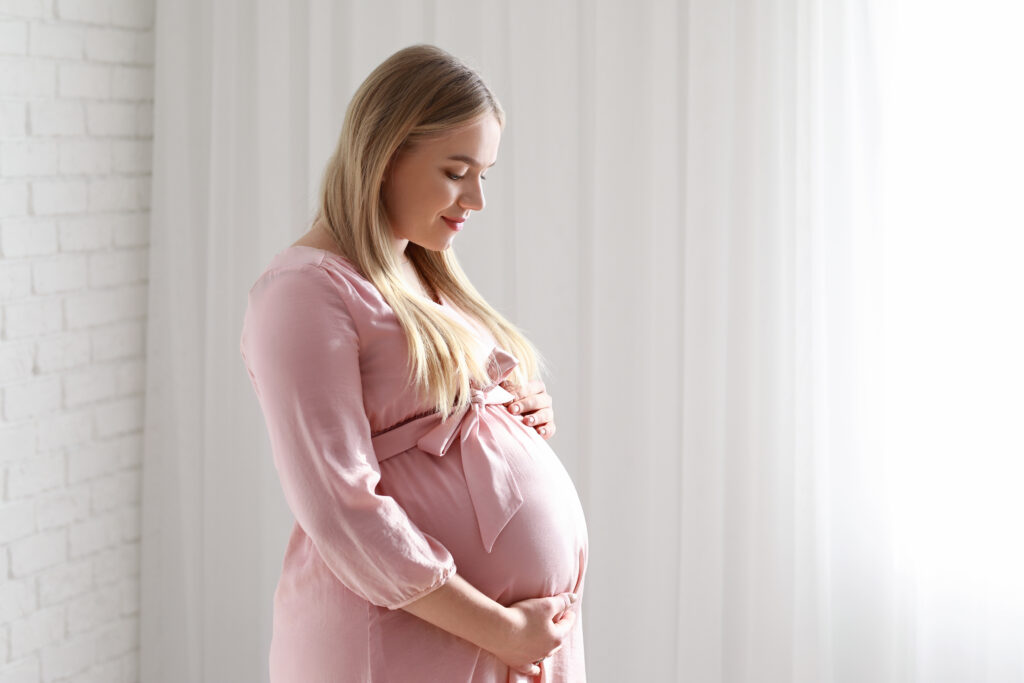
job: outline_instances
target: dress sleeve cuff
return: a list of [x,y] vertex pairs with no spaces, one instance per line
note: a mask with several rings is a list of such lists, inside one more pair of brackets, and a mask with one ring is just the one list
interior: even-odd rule
[[408,605],[422,597],[439,588],[447,582],[450,577],[456,573],[456,567],[453,559],[448,565],[444,567],[436,580],[429,586],[398,602],[386,606],[390,609],[395,610],[400,609]]

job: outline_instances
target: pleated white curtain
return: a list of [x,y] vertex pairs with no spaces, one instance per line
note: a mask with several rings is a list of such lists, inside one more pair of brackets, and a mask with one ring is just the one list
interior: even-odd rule
[[237,349],[248,289],[272,256],[303,234],[312,216],[322,167],[336,142],[350,94],[373,67],[401,46],[435,42],[480,68],[509,115],[497,165],[488,173],[487,208],[453,247],[473,281],[495,306],[524,328],[551,362],[558,434],[551,443],[577,484],[587,516],[592,552],[583,612],[589,682],[846,683],[940,680],[915,677],[918,640],[901,588],[885,506],[887,481],[878,443],[879,234],[877,216],[877,65],[870,0],[723,0],[590,2],[243,0],[158,0],[147,405],[142,534],[141,675],[146,682],[266,680],[272,599],[292,518],[281,495],[260,410]]

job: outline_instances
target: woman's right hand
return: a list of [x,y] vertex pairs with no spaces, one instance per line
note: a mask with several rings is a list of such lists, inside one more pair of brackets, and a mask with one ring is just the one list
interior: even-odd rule
[[[507,630],[490,649],[492,653],[513,669],[527,675],[536,675],[541,672],[535,662],[549,656],[561,648],[564,641],[574,626],[577,616],[572,607],[577,598],[572,592],[549,597],[524,599],[505,608]],[[570,601],[567,608],[567,596]]]

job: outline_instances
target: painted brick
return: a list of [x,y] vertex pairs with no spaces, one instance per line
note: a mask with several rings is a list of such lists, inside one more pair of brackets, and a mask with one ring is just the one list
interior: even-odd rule
[[6,339],[19,339],[27,337],[36,337],[61,331],[63,327],[63,317],[62,302],[58,299],[50,297],[43,298],[37,297],[18,302],[8,304],[4,311],[4,324],[3,333]]
[[153,100],[154,88],[154,67],[142,67],[114,66],[111,85],[111,98],[125,100]]
[[64,301],[68,327],[72,329],[102,325],[141,317],[145,315],[147,302],[147,288],[144,284],[104,290],[99,290],[67,295]]
[[0,683],[119,683],[139,680],[138,652],[140,497],[151,188],[155,38],[153,0],[0,0],[0,300],[0,490]]
[[67,605],[67,625],[69,634],[73,635],[86,631],[93,630],[107,622],[111,622],[119,617],[122,597],[120,586],[113,585],[96,589],[85,595],[72,600]]
[[139,210],[149,210],[151,206],[151,197],[152,185],[151,180],[148,176],[140,183],[139,198]]
[[4,683],[39,683],[40,677],[40,664],[38,658],[33,655],[22,660],[16,661],[0,667],[0,680]]
[[[109,510],[138,502],[138,495],[140,483],[138,470],[127,470],[100,477],[92,481],[92,510],[97,511]],[[132,509],[132,516],[136,511]]]
[[140,607],[140,582],[138,578],[131,578],[121,581],[121,611],[122,615],[127,615],[138,614]]
[[111,244],[113,228],[117,221],[105,216],[98,216],[71,217],[59,219],[59,246],[62,251],[87,251],[105,248]]
[[145,389],[145,369],[146,365],[144,359],[136,359],[120,363],[116,370],[117,394],[122,396],[127,395],[144,393]]
[[7,420],[14,421],[46,414],[59,408],[61,399],[60,379],[53,377],[41,377],[30,381],[9,384],[3,387],[4,403],[4,416]]
[[42,0],[4,0],[0,5],[4,14],[28,18],[42,18],[47,16],[47,7]]
[[95,425],[97,436],[107,436],[140,430],[143,424],[143,397],[132,397],[124,399],[113,401],[97,406],[95,416],[96,421]]
[[88,132],[91,136],[134,136],[137,130],[137,124],[136,105],[130,103],[90,102],[86,104],[86,125]]
[[0,101],[0,137],[21,137],[27,134],[27,108],[25,103],[16,101]]
[[51,220],[31,219],[6,221],[0,228],[0,249],[6,258],[16,258],[57,253],[57,238],[56,223]]
[[136,506],[131,507],[120,510],[121,520],[121,530],[120,539],[125,542],[135,542],[140,540],[141,524],[140,509]]
[[80,180],[57,180],[53,181],[36,181],[32,183],[32,206],[35,213],[41,215],[48,215],[80,212],[86,210],[88,203],[88,182]]
[[44,532],[12,542],[9,546],[10,554],[10,566],[11,574],[16,578],[22,578],[45,568],[62,563],[67,559],[67,532],[64,528],[52,531]]
[[54,140],[30,139],[0,143],[0,174],[6,177],[55,175],[58,167],[57,158],[57,144]]
[[129,680],[124,678],[122,671],[124,666],[120,659],[116,659],[95,665],[87,670],[74,675],[70,677],[61,679],[60,683],[119,683]]
[[141,208],[142,204],[141,199],[143,186],[148,186],[150,179],[119,176],[92,180],[89,185],[89,207],[91,211],[126,211]]
[[140,467],[142,461],[143,443],[144,439],[142,433],[134,433],[116,437],[115,441],[118,445],[116,451],[118,466],[119,469],[124,469]]
[[136,683],[140,680],[139,671],[139,654],[137,650],[126,655],[121,658],[123,676],[122,680],[126,683]]
[[152,144],[150,140],[120,140],[113,143],[113,167],[115,172],[122,173],[148,173],[152,167]]
[[[93,436],[93,408],[89,406],[81,410],[73,412],[65,411],[55,415],[45,417],[38,420],[40,430],[37,441],[37,448],[41,450],[47,450],[68,447],[74,447],[87,441]],[[70,461],[77,448],[70,450],[68,457]]]
[[36,363],[39,372],[45,374],[76,367],[86,364],[90,358],[90,333],[85,331],[76,333],[71,332],[40,339],[37,344]]
[[[149,228],[148,215],[142,212],[123,216],[118,222],[113,225],[114,233],[114,246],[134,246],[149,245]],[[145,187],[149,187],[148,182]]]
[[45,294],[84,289],[88,282],[88,259],[83,255],[70,254],[68,255],[59,255],[43,259],[36,260],[33,264],[33,287],[36,294]]
[[[28,183],[16,181],[8,181],[0,183],[0,217],[7,217],[24,216],[28,214]],[[0,226],[0,253],[10,256],[3,251],[2,236],[4,226]]]
[[35,583],[32,577],[20,580],[14,580],[0,583],[0,622],[9,622],[30,614],[38,608],[36,598]]
[[8,425],[0,424],[0,463],[16,462],[27,458],[36,452],[36,433],[35,424],[29,420],[19,424]]
[[140,558],[138,542],[108,549],[96,554],[94,562],[94,575],[97,585],[103,585],[120,582],[123,578],[138,576]]
[[27,53],[28,39],[28,23],[23,21],[0,19],[0,54],[23,55]]
[[73,64],[60,64],[58,72],[58,92],[60,97],[71,98],[106,99],[111,98],[111,88],[112,76],[111,67],[103,65]]
[[65,140],[60,143],[60,152],[59,166],[61,174],[74,175],[99,175],[109,173],[112,167],[112,156],[110,140],[98,139],[100,140]]
[[82,135],[85,130],[85,116],[82,102],[55,100],[31,103],[30,107],[31,127],[33,135]]
[[98,361],[118,359],[136,356],[141,356],[145,354],[146,323],[142,321],[130,321],[99,328],[92,332],[92,355],[94,360]]
[[4,384],[17,381],[22,381],[31,376],[33,369],[33,344],[29,342],[0,342],[0,384]]
[[96,288],[143,281],[147,279],[149,263],[149,254],[148,249],[132,249],[97,253],[91,254],[89,258],[89,286]]
[[119,517],[116,513],[106,513],[101,515],[95,515],[86,520],[73,524],[69,527],[70,557],[76,559],[88,554],[117,545],[121,534],[121,525]]
[[110,364],[91,365],[81,370],[68,373],[64,376],[64,406],[69,407],[80,406],[84,404],[93,404],[97,401],[113,397],[117,392],[117,366]]
[[78,561],[60,565],[47,570],[38,574],[39,598],[40,605],[46,606],[64,602],[71,598],[84,594],[93,587],[93,569],[94,561],[91,557]]
[[33,22],[30,29],[29,52],[32,56],[62,59],[81,59],[84,52],[85,33],[82,27],[56,24]]
[[52,97],[56,91],[56,68],[54,64],[36,60],[31,60],[17,56],[0,56],[0,97],[6,97],[27,99]]
[[32,285],[30,264],[25,262],[0,262],[0,301],[9,301],[27,296],[31,293]]
[[111,22],[111,9],[109,0],[56,0],[54,8],[57,18],[68,21],[99,24],[107,24]]
[[138,137],[151,137],[153,134],[153,126],[154,120],[152,103],[146,102],[138,104],[137,115],[137,124],[136,128]]
[[59,644],[44,648],[41,653],[42,667],[42,675],[44,683],[49,683],[86,670],[96,662],[106,659],[98,654],[97,649],[99,642],[96,636],[88,633],[80,637]]
[[138,65],[154,65],[155,61],[155,35],[153,31],[146,31],[138,35],[138,39],[136,45],[136,53],[132,62]]
[[90,28],[86,36],[85,53],[88,60],[95,62],[134,63],[138,49],[137,45],[139,38],[138,32],[113,28],[100,28]]
[[130,441],[123,438],[93,442],[84,448],[78,449],[68,455],[68,477],[70,484],[88,480],[120,469],[124,455],[121,451],[134,445]]
[[49,529],[67,525],[68,523],[84,519],[90,514],[91,502],[89,486],[84,484],[76,487],[63,489],[46,494],[38,495],[34,501],[36,522],[41,530]]
[[0,504],[0,544],[21,538],[29,536],[36,532],[35,505],[31,500],[17,502],[9,502]]
[[55,455],[47,455],[37,454],[29,459],[11,465],[8,470],[7,490],[9,499],[13,501],[22,498],[27,498],[41,492],[51,490],[63,485],[66,479],[66,458],[63,454],[59,453]]
[[155,3],[151,2],[139,2],[135,0],[111,0],[111,15],[110,24],[130,28],[150,28],[154,26]]
[[46,646],[62,641],[65,637],[66,625],[65,606],[58,605],[42,609],[11,623],[11,654],[15,659],[23,657]]
[[105,660],[118,655],[123,655],[138,648],[138,617],[125,617],[117,622],[104,628],[98,635],[96,645],[97,659]]

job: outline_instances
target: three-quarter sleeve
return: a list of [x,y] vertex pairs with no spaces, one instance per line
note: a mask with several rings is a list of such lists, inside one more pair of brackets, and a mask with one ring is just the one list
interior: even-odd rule
[[241,342],[242,355],[265,417],[275,464],[288,505],[302,529],[309,536],[328,567],[345,586],[373,604],[397,610],[442,585],[456,571],[453,556],[438,540],[420,530],[392,497],[374,492],[381,473],[371,442],[371,427],[364,408],[357,329],[345,300],[329,274],[317,265],[275,270],[250,291]]

